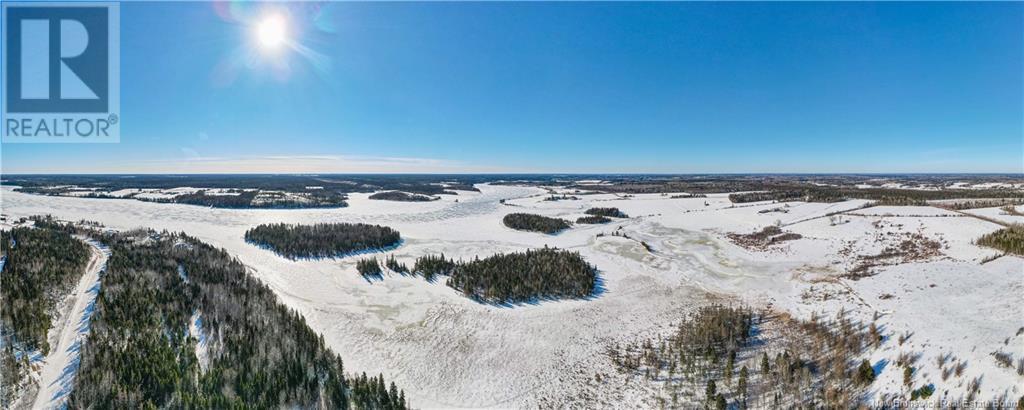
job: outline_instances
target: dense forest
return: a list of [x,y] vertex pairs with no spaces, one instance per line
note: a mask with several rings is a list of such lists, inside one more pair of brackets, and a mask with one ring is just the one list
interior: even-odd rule
[[979,245],[991,247],[1007,253],[1024,256],[1024,226],[1018,225],[1010,225],[1009,227],[984,235],[975,242]]
[[241,191],[234,195],[211,195],[201,190],[194,193],[178,195],[172,198],[164,199],[141,199],[145,201],[189,204],[219,208],[269,208],[273,209],[288,208],[338,208],[347,206],[347,195],[339,192],[320,190],[310,190],[298,193],[246,191]]
[[1024,198],[1024,191],[1003,189],[957,189],[935,190],[884,188],[869,188],[837,187],[808,185],[804,186],[755,192],[734,193],[729,195],[730,201],[734,203],[745,203],[763,201],[776,201],[837,202],[853,199],[864,199],[876,201],[876,205],[894,205],[898,206],[919,205],[926,205],[932,200],[971,198]]
[[191,187],[203,189],[251,189],[263,191],[277,191],[290,193],[309,192],[319,190],[346,193],[360,192],[367,193],[388,190],[394,190],[427,195],[438,195],[453,190],[480,191],[472,184],[488,182],[510,177],[501,175],[431,174],[339,174],[335,175],[269,174],[199,174],[185,175],[163,174],[141,174],[137,175],[4,175],[3,185],[17,185],[25,192],[45,194],[60,194],[73,187],[110,191],[125,189],[169,189],[181,187]]
[[69,293],[75,287],[85,270],[90,254],[89,246],[65,232],[49,229],[17,227],[9,231],[0,231],[0,249],[3,253],[2,276],[0,283],[0,294],[2,298],[0,315],[6,335],[8,328],[13,332],[13,338],[29,350],[40,349],[44,355],[50,351],[46,336],[51,324],[51,313],[58,301]]
[[46,337],[53,323],[57,303],[72,291],[86,269],[90,253],[88,245],[63,231],[43,228],[16,227],[11,230],[0,231],[0,317],[0,344],[3,349],[0,353],[0,407],[8,408],[14,398],[15,389],[25,378],[29,367],[27,351],[39,350],[44,356],[51,350]]
[[[662,386],[656,399],[664,407],[698,407],[718,409],[737,408],[857,408],[865,396],[861,394],[877,377],[870,363],[860,358],[869,348],[877,347],[882,336],[873,323],[866,332],[862,324],[852,321],[841,311],[833,321],[814,317],[804,322],[784,316],[757,315],[748,308],[715,305],[701,308],[683,319],[669,335],[610,348],[608,353],[615,365],[628,374]],[[764,329],[770,329],[772,334],[767,336]]]
[[246,241],[272,250],[281,255],[292,259],[303,258],[338,257],[355,252],[385,248],[397,245],[401,240],[399,232],[388,227],[358,223],[323,223],[312,225],[296,225],[278,223],[274,224],[262,224],[248,230],[245,234]]
[[[965,189],[955,187],[958,183],[975,184],[1019,184],[1024,182],[1019,174],[895,174],[887,175],[823,174],[708,174],[654,175],[592,175],[584,177],[562,176],[535,176],[531,178],[522,178],[523,183],[529,182],[547,186],[555,185],[570,189],[578,189],[611,193],[627,193],[631,194],[654,193],[672,194],[676,193],[701,194],[758,191],[776,191],[823,188],[828,189],[864,189],[869,186],[873,189],[886,189],[885,184],[896,184],[904,186],[922,188],[935,192],[942,192],[950,198],[966,197],[979,198],[998,198],[1015,190],[996,186]],[[593,179],[601,179],[602,183],[593,183]],[[579,179],[587,179],[587,183],[580,183]]]
[[[445,189],[450,190],[458,190],[474,192],[480,192],[480,189],[474,186],[472,182],[458,182],[446,181],[441,184]],[[484,182],[485,180],[473,178],[472,181],[477,182]],[[453,195],[458,193],[452,192]]]
[[376,200],[401,201],[402,202],[431,202],[440,198],[419,194],[416,194],[399,191],[386,191],[384,192],[375,193],[369,196],[369,199]]
[[503,219],[504,225],[512,229],[539,232],[550,234],[556,233],[571,227],[571,222],[563,219],[547,217],[535,214],[521,213],[512,213],[507,215]]
[[549,298],[584,298],[593,295],[598,286],[596,269],[582,258],[579,252],[546,248],[497,255],[458,264],[452,272],[447,284],[470,298],[491,303],[516,303]]
[[610,207],[594,207],[596,208],[591,208],[585,211],[586,215],[601,216],[619,218],[628,218],[628,215],[622,212],[618,208]]
[[956,210],[962,210],[982,208],[1012,206],[1024,204],[1024,199],[1019,198],[1015,199],[1011,198],[984,198],[986,199],[963,200],[952,200],[939,203],[933,203],[932,205],[945,209]]
[[607,223],[612,221],[611,219],[605,216],[591,215],[581,217],[576,220],[576,223],[583,224],[602,224]]
[[[188,193],[182,193],[171,196],[158,198],[141,196],[141,192],[133,192],[122,195],[113,195],[106,191],[91,191],[80,196],[85,198],[104,199],[135,199],[148,202],[185,204],[217,208],[252,209],[330,208],[339,208],[348,206],[347,201],[347,195],[343,192],[314,189],[294,192],[230,189],[222,193],[208,193],[206,189]],[[62,186],[58,187],[25,187],[17,189],[22,192],[46,195],[67,195],[75,191],[71,187]]]
[[[404,393],[380,377],[346,376],[341,357],[327,349],[323,338],[310,329],[301,315],[278,302],[272,290],[248,274],[243,264],[225,252],[185,235],[142,231],[123,234],[105,234],[103,240],[112,250],[97,302],[90,333],[82,349],[80,366],[69,400],[69,408],[320,408],[407,409]],[[208,351],[200,355],[196,349],[198,335],[192,334],[189,324],[193,316],[202,317],[200,330],[209,342]]]

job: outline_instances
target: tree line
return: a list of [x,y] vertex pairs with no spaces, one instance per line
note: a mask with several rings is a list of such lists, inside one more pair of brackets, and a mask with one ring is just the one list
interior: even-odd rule
[[440,198],[432,197],[426,195],[409,193],[400,191],[386,191],[384,192],[375,193],[369,196],[369,199],[376,200],[382,200],[406,202],[431,202]]
[[338,257],[354,252],[391,247],[397,245],[401,240],[399,232],[389,227],[359,223],[321,223],[313,225],[296,225],[280,223],[261,224],[245,232],[245,241],[268,248],[289,259],[306,258]]
[[803,185],[804,186],[784,187],[764,191],[733,193],[728,196],[732,203],[744,203],[764,201],[776,201],[780,202],[791,201],[820,202],[828,203],[837,202],[853,199],[864,199],[876,201],[876,205],[915,206],[927,205],[928,201],[949,199],[992,198],[1024,198],[1024,191],[1004,189],[947,189],[935,190],[892,188],[864,188]]
[[6,175],[2,184],[19,186],[21,192],[42,194],[63,195],[73,191],[77,188],[101,190],[110,192],[125,189],[171,189],[181,187],[192,187],[204,189],[251,189],[265,192],[278,191],[289,193],[311,193],[322,191],[343,194],[355,192],[369,193],[386,190],[394,190],[427,195],[456,194],[453,190],[479,191],[473,184],[492,181],[500,177],[492,175],[444,175],[420,174],[335,175],[331,176],[290,174],[269,175],[253,174],[223,174],[165,175],[153,174],[149,175],[133,175],[127,178],[122,175]]
[[230,195],[209,195],[203,190],[192,193],[181,194],[170,198],[136,198],[144,201],[155,202],[178,203],[212,207],[216,208],[263,209],[316,208],[336,208],[347,207],[347,194],[340,192],[320,189],[293,193],[274,191],[240,190]]
[[[226,252],[182,234],[148,231],[102,234],[102,239],[112,251],[97,300],[89,336],[82,347],[81,362],[68,403],[69,408],[319,408],[407,409],[404,393],[392,383],[387,387],[382,377],[346,376],[341,356],[328,349],[323,338],[308,327],[302,315],[280,303],[271,289],[247,273],[245,265]],[[194,313],[202,316],[201,330],[209,339],[207,361],[201,363],[196,353],[196,335],[190,334],[189,322]]]
[[976,244],[994,248],[1007,253],[1024,256],[1024,226],[1017,224],[1001,229],[987,234],[976,240]]

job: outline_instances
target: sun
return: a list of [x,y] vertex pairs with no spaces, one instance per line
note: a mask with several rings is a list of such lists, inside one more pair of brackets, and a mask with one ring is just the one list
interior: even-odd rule
[[271,14],[263,17],[257,24],[255,33],[257,40],[261,48],[269,50],[273,50],[278,49],[281,45],[287,43],[288,37],[287,23],[283,16],[276,14]]

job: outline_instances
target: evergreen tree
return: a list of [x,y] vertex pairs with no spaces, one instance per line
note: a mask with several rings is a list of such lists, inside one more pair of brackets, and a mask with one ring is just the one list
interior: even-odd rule
[[718,410],[726,410],[727,408],[727,402],[723,394],[719,393],[715,398],[715,409]]
[[761,357],[761,367],[760,365],[762,375],[763,377],[767,377],[770,373],[770,368],[769,359],[767,353],[763,353]]
[[731,385],[731,381],[734,369],[736,353],[735,350],[730,350],[728,356],[724,373],[725,380],[727,385]]
[[855,377],[855,382],[860,385],[866,385],[870,384],[874,381],[876,376],[872,367],[868,360],[863,359],[858,367]]
[[706,397],[709,402],[715,400],[716,395],[717,391],[717,387],[714,379],[708,379],[705,392]]
[[740,370],[738,384],[738,394],[745,399],[747,395],[748,381],[748,370],[746,366],[743,366]]

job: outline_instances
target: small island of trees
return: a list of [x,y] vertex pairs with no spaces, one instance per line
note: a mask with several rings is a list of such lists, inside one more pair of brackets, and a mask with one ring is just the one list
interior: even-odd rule
[[628,216],[617,208],[613,207],[597,207],[588,209],[585,213],[589,215],[619,218],[627,218]]
[[383,273],[381,266],[376,258],[368,258],[357,261],[356,266],[357,270],[363,278],[369,280],[373,278],[378,278],[382,277]]
[[578,252],[546,248],[503,254],[499,254],[486,258],[458,264],[452,272],[447,284],[470,298],[491,303],[517,303],[550,298],[584,298],[592,295],[597,287],[597,275],[595,267],[586,262]]
[[397,245],[401,240],[399,232],[388,227],[358,223],[324,223],[312,225],[297,225],[278,223],[257,225],[245,233],[245,241],[268,248],[289,259],[304,258],[339,257],[356,252],[391,247]]
[[576,223],[583,224],[602,224],[607,223],[613,221],[609,218],[604,216],[594,215],[589,215],[587,216],[581,217],[576,220]]
[[544,248],[494,255],[483,259],[477,258],[468,261],[451,259],[443,254],[429,254],[418,257],[410,268],[390,254],[382,263],[376,258],[360,259],[356,264],[356,269],[366,280],[383,279],[384,269],[402,275],[420,276],[432,283],[440,277],[447,277],[446,285],[457,290],[465,296],[480,302],[495,304],[515,304],[547,299],[586,298],[595,294],[599,288],[596,268],[588,263],[579,253],[545,246]]
[[549,234],[553,234],[571,227],[571,222],[563,219],[547,217],[535,214],[519,213],[513,213],[506,215],[503,219],[504,225],[510,228],[518,230],[540,232]]
[[428,202],[440,199],[438,198],[420,194],[416,194],[399,191],[387,191],[383,192],[375,193],[369,196],[369,199],[376,200],[382,200],[406,202]]

